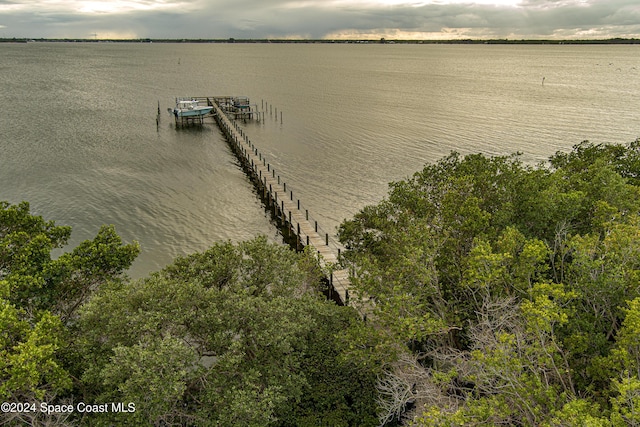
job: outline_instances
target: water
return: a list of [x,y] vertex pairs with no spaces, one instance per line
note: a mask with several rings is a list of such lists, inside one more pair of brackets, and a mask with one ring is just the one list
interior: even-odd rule
[[[265,121],[244,124],[248,135],[324,228],[331,231],[345,218],[385,196],[389,181],[403,179],[453,150],[463,153],[482,152],[491,155],[522,152],[524,161],[537,162],[586,139],[596,143],[627,143],[640,136],[640,58],[637,46],[331,45],[56,43],[0,44],[0,99],[4,107],[0,120],[0,200],[31,202],[33,212],[74,228],[70,247],[93,236],[101,224],[113,224],[125,241],[139,240],[143,251],[130,272],[135,277],[157,270],[177,256],[205,249],[218,240],[242,241],[261,233],[278,242],[279,235],[214,124],[198,129],[176,129],[167,111],[176,96],[247,95],[259,109],[267,108]],[[161,109],[160,124],[156,125],[158,102]]]

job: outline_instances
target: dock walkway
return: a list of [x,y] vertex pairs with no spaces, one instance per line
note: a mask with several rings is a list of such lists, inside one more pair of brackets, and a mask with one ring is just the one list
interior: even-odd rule
[[294,238],[296,248],[300,249],[306,246],[311,246],[318,252],[322,267],[328,267],[330,274],[329,280],[332,290],[338,295],[331,295],[345,305],[349,305],[349,272],[345,269],[339,269],[340,252],[344,249],[337,240],[319,227],[317,222],[311,218],[307,209],[302,209],[300,200],[294,197],[294,193],[281,178],[270,164],[250,140],[238,124],[229,118],[219,105],[228,101],[229,97],[219,97],[213,96],[206,98],[208,103],[214,107],[214,114],[216,122],[226,137],[243,166],[254,182],[264,198],[274,210],[284,226]]

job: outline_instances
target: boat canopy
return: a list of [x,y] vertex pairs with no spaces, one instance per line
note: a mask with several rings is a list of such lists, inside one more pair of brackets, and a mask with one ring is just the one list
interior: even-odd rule
[[194,100],[182,100],[178,101],[178,108],[185,109],[192,109],[198,106],[198,101]]

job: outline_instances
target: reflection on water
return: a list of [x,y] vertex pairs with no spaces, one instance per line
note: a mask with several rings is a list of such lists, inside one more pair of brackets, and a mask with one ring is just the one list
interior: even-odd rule
[[[264,121],[243,124],[248,135],[326,230],[335,229],[342,219],[385,196],[389,181],[402,179],[452,151],[503,154],[521,151],[525,161],[536,162],[586,139],[596,142],[629,142],[639,136],[640,111],[633,107],[640,93],[640,61],[635,46],[247,45],[117,44],[30,43],[1,45],[0,99],[6,107],[0,119],[0,200],[29,200],[36,213],[73,227],[72,245],[94,236],[101,224],[113,224],[126,241],[139,240],[143,250],[131,274],[135,276],[160,268],[177,256],[204,249],[215,240],[244,240],[262,233],[277,241],[279,236],[217,128],[211,123],[200,128],[177,129],[166,110],[178,96],[247,95],[254,104],[278,107],[279,115],[266,113]],[[160,122],[155,123],[160,103]]]

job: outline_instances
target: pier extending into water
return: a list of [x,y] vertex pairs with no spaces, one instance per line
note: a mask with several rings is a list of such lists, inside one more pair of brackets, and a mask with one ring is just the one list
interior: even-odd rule
[[224,96],[194,97],[215,108],[212,112],[217,124],[225,136],[232,149],[267,205],[271,209],[275,219],[279,222],[285,238],[297,250],[301,250],[308,246],[313,248],[318,254],[322,266],[328,269],[329,297],[342,305],[349,305],[349,270],[339,268],[340,253],[344,249],[335,237],[322,229],[294,193],[290,185],[286,183],[248,137],[241,127],[236,123],[235,118],[247,119],[253,117],[252,108],[228,110],[234,97]]

